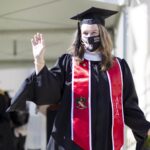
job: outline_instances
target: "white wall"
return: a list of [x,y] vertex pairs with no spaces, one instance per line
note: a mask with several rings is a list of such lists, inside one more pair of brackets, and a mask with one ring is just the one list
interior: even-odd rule
[[28,75],[30,74],[32,69],[30,68],[3,68],[1,69],[0,70],[0,87],[5,90],[8,90],[10,95],[13,96],[14,96],[14,95],[16,91],[19,87],[23,81],[27,76]]

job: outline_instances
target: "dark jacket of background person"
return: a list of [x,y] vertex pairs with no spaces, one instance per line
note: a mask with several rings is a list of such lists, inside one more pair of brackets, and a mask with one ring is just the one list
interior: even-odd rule
[[10,103],[10,98],[7,92],[0,90],[0,150],[15,150],[13,139],[13,133],[11,129],[11,124],[9,114],[5,112],[5,111],[9,105]]

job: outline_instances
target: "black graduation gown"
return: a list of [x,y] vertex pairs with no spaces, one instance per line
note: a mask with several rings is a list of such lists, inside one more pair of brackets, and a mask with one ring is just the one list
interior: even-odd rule
[[[53,129],[52,135],[49,141],[47,150],[80,150],[82,149],[71,140],[71,122],[70,118],[71,114],[71,92],[72,58],[70,54],[64,54],[59,58],[54,67],[48,70],[46,66],[42,69],[38,75],[32,74],[23,84],[24,87],[20,90],[18,95],[20,96],[25,91],[29,91],[26,93],[30,93],[30,100],[40,105],[45,104],[52,104],[61,103],[61,105],[56,116]],[[111,150],[112,148],[111,134],[112,114],[109,87],[108,80],[106,72],[100,71],[100,62],[91,62],[91,99],[92,135],[92,146],[93,150]],[[135,137],[137,141],[137,146],[136,150],[141,150],[144,141],[146,137],[147,132],[150,127],[150,123],[146,120],[143,113],[138,105],[138,98],[135,89],[132,76],[129,67],[124,59],[119,59],[121,66],[123,74],[123,100],[124,118],[126,125],[131,128]],[[23,101],[26,96],[21,99],[15,98],[13,102],[17,101],[14,110],[18,107],[17,105],[19,101]],[[27,90],[26,85],[30,85],[28,88],[32,90]]]

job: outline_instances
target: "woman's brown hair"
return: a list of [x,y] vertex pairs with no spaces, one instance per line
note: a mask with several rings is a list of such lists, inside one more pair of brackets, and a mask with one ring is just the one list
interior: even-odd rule
[[[102,57],[101,70],[104,71],[105,71],[112,66],[112,62],[113,58],[112,53],[112,41],[110,35],[104,26],[100,25],[98,25],[99,31],[100,32],[101,46],[99,49],[99,50],[101,53]],[[79,29],[78,29],[75,34],[75,37],[73,42],[71,46],[71,52],[74,57],[75,57],[78,62],[81,62],[83,60],[84,50],[83,45],[81,43],[81,33],[78,32],[80,32]]]

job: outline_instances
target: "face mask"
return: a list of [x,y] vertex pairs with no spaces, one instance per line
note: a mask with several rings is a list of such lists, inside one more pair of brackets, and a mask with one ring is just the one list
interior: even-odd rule
[[91,52],[95,51],[96,49],[100,47],[100,37],[98,36],[94,36],[90,37],[86,37],[82,38],[82,41],[84,45],[85,49]]

